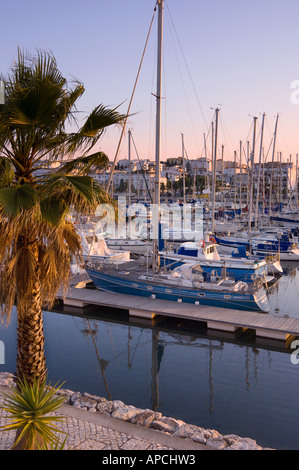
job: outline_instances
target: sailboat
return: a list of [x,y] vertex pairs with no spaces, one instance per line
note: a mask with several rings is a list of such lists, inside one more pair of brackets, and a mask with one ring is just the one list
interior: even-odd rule
[[299,253],[298,244],[293,235],[285,231],[277,231],[269,230],[267,231],[261,231],[250,236],[246,233],[242,233],[234,236],[218,236],[215,234],[214,239],[221,247],[223,249],[230,252],[236,248],[243,246],[254,255],[264,257],[273,255],[278,256],[281,261],[299,261]]
[[259,259],[256,257],[248,257],[245,250],[241,251],[230,256],[225,256],[218,253],[217,244],[212,242],[205,243],[203,240],[199,243],[191,242],[182,243],[177,253],[169,251],[160,252],[161,262],[166,266],[172,264],[173,268],[185,263],[197,261],[201,266],[204,272],[212,274],[215,273],[221,273],[222,270],[226,269],[226,275],[235,279],[249,283],[253,282],[259,278],[268,286],[274,282],[278,273],[281,275],[283,270],[278,261],[265,259]]
[[157,71],[156,116],[155,183],[153,213],[153,231],[156,235],[153,240],[153,256],[151,265],[148,265],[148,258],[141,258],[136,261],[132,261],[99,267],[97,263],[92,260],[86,262],[86,271],[98,289],[110,292],[172,301],[223,307],[241,310],[253,310],[263,312],[269,312],[269,306],[266,292],[259,282],[249,284],[222,276],[211,279],[206,278],[199,263],[187,263],[170,271],[160,267],[159,247],[160,189],[160,163],[161,129],[162,66],[163,13],[164,0],[157,0],[158,12],[158,38]]

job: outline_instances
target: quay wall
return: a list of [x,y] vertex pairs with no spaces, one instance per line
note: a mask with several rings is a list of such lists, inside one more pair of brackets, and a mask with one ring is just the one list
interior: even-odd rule
[[[64,403],[82,409],[87,410],[92,413],[101,413],[114,418],[140,426],[153,429],[157,431],[167,433],[174,436],[206,445],[216,450],[274,450],[261,447],[253,438],[240,437],[234,434],[224,435],[213,429],[205,429],[199,426],[186,423],[178,419],[163,416],[162,413],[147,409],[140,409],[133,406],[124,404],[121,400],[110,401],[105,398],[97,396],[84,392],[76,392],[66,389],[60,389],[57,393],[65,397]],[[6,372],[0,373],[0,386],[11,388],[15,383],[13,374]]]

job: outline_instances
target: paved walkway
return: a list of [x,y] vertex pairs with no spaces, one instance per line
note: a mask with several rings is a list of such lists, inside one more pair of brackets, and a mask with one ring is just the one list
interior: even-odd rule
[[[215,450],[204,445],[180,438],[169,435],[165,433],[141,427],[136,425],[112,418],[98,412],[94,413],[77,408],[70,405],[64,405],[59,409],[59,414],[65,416],[65,420],[59,424],[59,428],[68,435],[65,448],[67,450],[77,450],[130,451],[134,450],[151,451],[167,451],[180,450],[184,451]],[[0,431],[0,450],[9,450],[13,444],[15,436],[15,432],[9,431]],[[4,411],[0,409],[0,427],[7,423]],[[8,389],[0,386],[0,408],[4,400],[2,393],[7,393]]]

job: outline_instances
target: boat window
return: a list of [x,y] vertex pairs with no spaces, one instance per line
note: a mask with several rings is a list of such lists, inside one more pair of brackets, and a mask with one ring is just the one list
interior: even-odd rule
[[195,257],[197,257],[198,253],[196,249],[194,249],[194,250],[183,247],[181,247],[178,252],[179,255],[185,255]]

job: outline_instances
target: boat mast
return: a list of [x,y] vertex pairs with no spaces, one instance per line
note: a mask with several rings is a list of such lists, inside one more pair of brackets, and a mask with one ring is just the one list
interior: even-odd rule
[[183,226],[185,230],[187,228],[186,219],[186,185],[185,172],[186,168],[185,161],[185,154],[184,137],[183,133],[181,134],[182,140],[182,155],[183,175]]
[[216,183],[216,172],[217,152],[217,148],[218,142],[217,144],[218,134],[218,118],[220,109],[216,107],[215,113],[216,111],[215,128],[214,144],[213,161],[213,167],[212,188],[213,195],[212,202],[212,234],[214,234],[215,228],[215,213],[214,215],[215,209],[215,203]]
[[251,229],[252,210],[253,196],[253,186],[254,166],[255,149],[256,131],[256,122],[258,118],[254,116],[254,119],[253,142],[250,163],[250,191],[249,209],[248,226],[248,231],[250,235]]
[[273,181],[274,163],[275,147],[276,143],[277,127],[279,115],[277,114],[276,122],[275,124],[274,139],[273,143],[272,162],[271,172],[270,183],[269,204],[269,218],[271,218],[272,212],[272,197]]
[[240,141],[240,168],[239,175],[240,179],[239,183],[240,189],[240,218],[242,215],[242,141]]
[[296,173],[295,182],[295,187],[296,205],[295,207],[298,212],[298,154],[296,154],[296,171],[295,175]]
[[257,227],[258,213],[259,199],[260,185],[260,181],[262,157],[263,141],[264,128],[265,112],[263,115],[261,133],[260,147],[259,160],[258,172],[257,181],[257,187],[256,200],[255,219],[255,227]]
[[208,191],[208,213],[210,209],[210,185],[209,170],[208,159],[207,155],[206,138],[205,133],[203,134],[204,140],[204,146],[205,156],[206,174],[206,188]]
[[130,209],[131,203],[131,131],[129,128],[128,133],[128,152],[129,170],[129,174],[128,191],[128,204]]
[[224,207],[224,145],[222,145],[221,163],[221,200],[222,218],[224,222],[224,212],[225,214]]
[[237,174],[236,170],[237,166],[237,160],[236,162],[237,153],[238,152],[234,151],[234,216],[236,220],[236,214],[237,208],[236,210],[237,200]]
[[186,192],[185,175],[185,167],[186,169],[185,160],[185,151],[184,140],[184,136],[185,135],[181,134],[182,140],[182,156],[183,174],[183,203],[186,204]]
[[161,141],[161,110],[162,88],[162,61],[163,39],[163,18],[164,0],[157,0],[158,10],[158,42],[157,65],[157,80],[156,103],[156,135],[155,158],[155,176],[154,197],[155,195],[154,204],[155,209],[153,212],[154,233],[153,248],[153,268],[154,272],[158,272],[159,268],[159,256],[158,251],[159,243],[159,229],[160,213],[159,209],[160,205],[160,163]]
[[247,142],[247,154],[246,158],[247,162],[247,192],[246,196],[247,204],[247,208],[249,205],[249,194],[250,174],[250,167],[249,163],[250,153],[250,144],[248,140]]

